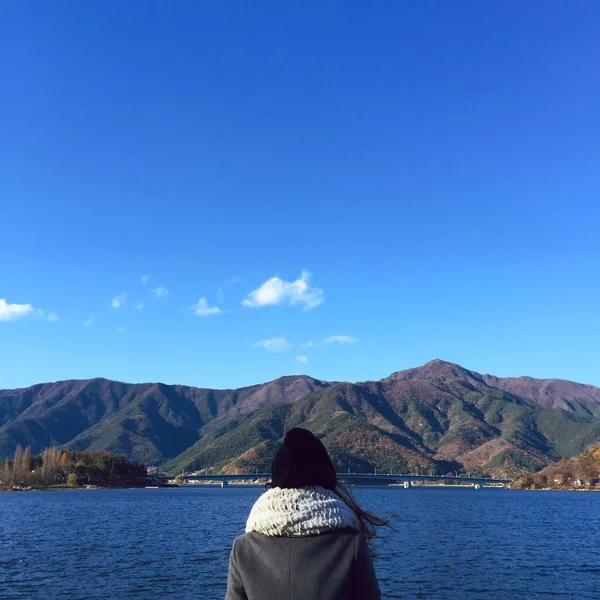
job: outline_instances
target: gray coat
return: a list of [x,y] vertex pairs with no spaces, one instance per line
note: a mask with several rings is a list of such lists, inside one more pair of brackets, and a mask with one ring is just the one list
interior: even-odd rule
[[285,537],[269,536],[256,532],[247,533],[235,539],[231,553],[226,600],[380,600],[380,593],[365,535],[353,529],[347,528],[308,537]]

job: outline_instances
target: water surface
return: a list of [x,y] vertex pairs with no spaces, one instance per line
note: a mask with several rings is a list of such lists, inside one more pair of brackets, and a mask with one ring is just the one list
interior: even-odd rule
[[[94,599],[123,598],[207,600],[224,599],[229,551],[234,537],[242,532],[249,510],[261,491],[257,488],[187,488],[173,489],[0,493],[0,599]],[[527,598],[549,598],[565,600],[598,600],[600,596],[600,493],[528,492],[497,490],[362,488],[355,493],[364,506],[383,515],[399,513],[395,531],[386,531],[376,545],[379,556],[374,563],[385,598],[513,600]]]

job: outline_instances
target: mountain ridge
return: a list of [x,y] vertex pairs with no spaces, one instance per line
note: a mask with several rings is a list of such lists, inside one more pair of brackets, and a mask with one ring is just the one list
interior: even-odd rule
[[398,371],[381,380],[351,383],[323,381],[306,375],[283,376],[272,381],[236,389],[214,389],[156,382],[128,383],[99,378],[59,381],[10,390],[0,390],[0,457],[10,456],[17,445],[30,445],[35,453],[51,445],[78,450],[105,450],[122,453],[133,461],[173,468],[253,469],[266,467],[286,428],[301,425],[309,428],[322,438],[340,468],[414,468],[442,471],[454,468],[485,470],[499,474],[540,468],[552,461],[572,456],[600,438],[600,388],[559,379],[503,378],[478,373],[437,358],[419,367]]

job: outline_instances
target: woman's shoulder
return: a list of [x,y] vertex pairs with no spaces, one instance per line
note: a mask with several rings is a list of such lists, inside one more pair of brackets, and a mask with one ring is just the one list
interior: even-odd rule
[[234,539],[234,547],[241,552],[269,547],[283,547],[291,544],[314,545],[324,545],[335,544],[352,545],[358,548],[362,543],[366,542],[366,538],[362,532],[352,527],[347,527],[325,532],[317,535],[297,536],[282,536],[268,535],[255,531],[247,532]]

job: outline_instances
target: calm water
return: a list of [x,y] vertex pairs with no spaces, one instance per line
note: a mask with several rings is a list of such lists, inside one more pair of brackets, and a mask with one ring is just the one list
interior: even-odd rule
[[[184,489],[0,493],[0,599],[94,599],[123,598],[207,600],[224,598],[229,550],[233,538],[242,531],[250,508],[261,489],[188,488]],[[600,599],[600,494],[487,490],[360,489],[356,494],[365,506],[384,515],[394,512],[402,515],[395,532],[388,532],[377,544],[376,569],[385,598],[461,599],[472,598],[507,600],[527,598]]]

